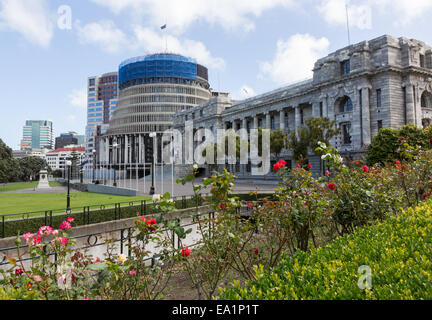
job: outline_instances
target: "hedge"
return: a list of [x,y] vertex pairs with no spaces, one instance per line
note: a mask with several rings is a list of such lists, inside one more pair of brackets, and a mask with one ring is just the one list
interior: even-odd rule
[[[415,209],[410,209],[402,214],[375,225],[358,230],[354,233],[337,239],[326,247],[313,250],[309,253],[299,252],[290,257],[286,256],[277,267],[270,272],[266,272],[260,267],[255,268],[257,280],[248,283],[242,288],[237,281],[232,289],[221,290],[219,299],[236,300],[331,300],[339,299],[346,300],[405,300],[432,299],[432,202],[428,202]],[[358,274],[360,266],[369,266],[371,271],[371,289],[360,289],[358,284],[362,274]]]

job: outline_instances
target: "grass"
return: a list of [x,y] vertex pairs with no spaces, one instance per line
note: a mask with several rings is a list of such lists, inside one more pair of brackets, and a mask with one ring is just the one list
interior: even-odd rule
[[[38,183],[38,181],[33,181],[31,182],[23,182],[11,184],[4,185],[0,185],[0,193],[12,191],[17,191],[27,189],[31,189],[37,187]],[[52,187],[62,186],[61,184],[55,181],[50,181],[49,184]]]
[[[56,194],[34,194],[12,193],[0,193],[0,216],[5,214],[22,213],[49,210],[62,209],[66,208],[66,193]],[[150,200],[150,198],[141,196],[139,197],[134,197],[118,196],[101,194],[82,192],[77,193],[71,193],[71,208],[80,207],[82,212],[82,207],[87,206],[105,205],[123,202],[130,202],[144,200]]]

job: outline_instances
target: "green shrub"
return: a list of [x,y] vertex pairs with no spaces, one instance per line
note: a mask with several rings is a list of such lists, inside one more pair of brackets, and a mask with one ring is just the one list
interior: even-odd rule
[[[265,272],[262,267],[256,268],[257,281],[248,282],[245,287],[240,287],[239,283],[234,283],[234,288],[225,290],[220,289],[221,295],[219,299],[271,300],[322,299],[366,300],[432,299],[432,235],[430,228],[432,221],[432,202],[429,202],[415,209],[411,209],[395,217],[390,218],[384,222],[357,230],[352,234],[339,238],[326,247],[317,249],[312,249],[311,253],[298,252],[292,257],[285,256],[281,263],[270,272]],[[360,289],[358,284],[362,276],[359,272],[360,266],[368,266],[371,271],[371,289]]]
[[28,290],[24,288],[15,289],[11,287],[6,287],[4,288],[0,287],[0,300],[43,300],[40,296],[38,291],[32,290]]

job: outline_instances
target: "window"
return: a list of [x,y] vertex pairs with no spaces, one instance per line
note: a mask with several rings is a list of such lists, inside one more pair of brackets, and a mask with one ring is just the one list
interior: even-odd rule
[[275,130],[275,117],[272,116],[271,119],[271,130]]
[[341,100],[340,107],[340,111],[341,113],[348,112],[352,112],[353,110],[353,106],[352,101],[349,97],[345,97]]
[[382,104],[382,93],[381,89],[378,89],[377,92],[377,108],[381,108]]
[[300,108],[300,120],[302,126],[304,123],[304,113],[302,108]]
[[350,73],[350,60],[346,60],[341,63],[342,73],[342,75],[346,75]]
[[346,145],[350,145],[351,143],[351,133],[350,135],[351,129],[351,125],[350,123],[346,123],[341,125],[342,129],[342,134],[343,144]]
[[288,115],[289,114],[285,113],[285,129],[288,129],[289,127],[289,120]]
[[378,130],[378,131],[382,129],[383,127],[383,121],[382,120],[378,120],[377,124]]
[[425,56],[422,54],[420,54],[420,67],[424,68],[425,66]]
[[323,102],[321,102],[319,103],[320,117],[324,116],[323,115]]
[[95,86],[95,79],[89,79],[89,86]]

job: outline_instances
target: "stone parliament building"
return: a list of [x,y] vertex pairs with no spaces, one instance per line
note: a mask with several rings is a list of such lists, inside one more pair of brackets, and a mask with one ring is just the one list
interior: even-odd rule
[[[205,103],[190,109],[176,113],[174,120],[174,128],[184,133],[186,121],[193,121],[194,129],[206,128],[211,130],[216,137],[216,129],[264,128],[274,130],[279,128],[287,133],[291,132],[305,125],[305,120],[311,117],[327,117],[335,121],[340,135],[332,139],[331,143],[342,155],[357,159],[364,154],[373,137],[382,127],[398,128],[408,123],[413,123],[419,127],[424,127],[432,123],[432,47],[421,41],[385,35],[375,39],[348,46],[316,61],[314,66],[312,79],[282,88],[242,101],[232,101],[227,94],[214,93],[212,98]],[[250,178],[251,165],[230,165],[230,171],[240,178]],[[309,159],[314,173],[320,174],[320,159],[311,152]],[[290,150],[284,150],[280,157],[288,162],[292,167],[296,166]],[[177,170],[179,176],[183,173],[187,166],[180,166]],[[275,176],[271,172],[268,177]]]

